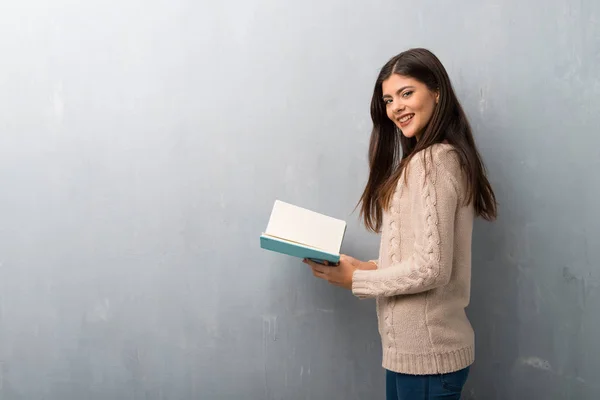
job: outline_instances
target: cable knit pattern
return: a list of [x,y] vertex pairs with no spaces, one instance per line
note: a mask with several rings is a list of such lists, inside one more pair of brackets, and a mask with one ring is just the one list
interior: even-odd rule
[[352,292],[359,298],[377,298],[379,327],[382,339],[384,367],[397,372],[413,374],[447,373],[461,369],[471,364],[474,358],[474,334],[464,311],[469,302],[471,270],[471,239],[474,214],[472,205],[464,205],[465,178],[456,155],[450,145],[440,144],[415,155],[407,167],[405,180],[402,175],[384,218],[377,270],[356,270],[353,276]]
[[[391,216],[389,223],[391,258],[392,262],[399,262],[400,237],[399,235],[400,219],[399,221],[400,209],[397,200],[401,197],[402,187],[398,185],[392,199],[390,207],[390,212]],[[394,313],[393,313],[395,302],[388,302],[384,312],[385,330],[387,337],[387,345],[388,349],[392,349],[395,345],[394,336]]]

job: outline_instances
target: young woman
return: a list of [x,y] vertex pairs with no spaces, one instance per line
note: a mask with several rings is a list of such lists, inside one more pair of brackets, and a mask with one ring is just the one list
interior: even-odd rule
[[315,276],[350,290],[359,298],[375,298],[383,355],[382,364],[386,371],[386,393],[389,400],[459,399],[474,358],[474,333],[465,312],[470,295],[472,229],[475,216],[492,221],[496,216],[496,200],[477,149],[465,114],[454,92],[445,68],[434,54],[424,49],[411,49],[392,58],[383,67],[376,82],[371,104],[373,126],[369,151],[370,174],[360,201],[362,217],[368,229],[382,234],[378,260],[365,262],[343,255],[338,266],[325,266],[304,260],[312,269]]

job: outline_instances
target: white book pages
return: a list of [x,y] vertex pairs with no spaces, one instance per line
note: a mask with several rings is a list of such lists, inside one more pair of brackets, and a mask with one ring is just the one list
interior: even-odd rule
[[265,234],[282,239],[313,247],[334,254],[339,253],[343,239],[347,222],[281,201],[276,199]]

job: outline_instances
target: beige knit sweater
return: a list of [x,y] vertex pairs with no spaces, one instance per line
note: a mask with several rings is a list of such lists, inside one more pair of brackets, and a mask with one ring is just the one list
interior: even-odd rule
[[457,156],[448,144],[438,144],[414,156],[408,167],[406,184],[403,175],[400,179],[388,210],[384,215],[379,256],[376,270],[356,270],[353,276],[352,292],[360,298],[376,298],[378,323],[383,349],[383,367],[392,371],[416,375],[454,372],[470,365],[474,359],[474,333],[464,310],[469,303],[471,271],[471,244],[474,208],[464,204],[466,191],[465,176],[461,171]]

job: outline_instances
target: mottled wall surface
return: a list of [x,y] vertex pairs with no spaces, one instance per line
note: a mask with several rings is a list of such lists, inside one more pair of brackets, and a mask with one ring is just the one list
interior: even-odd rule
[[349,293],[316,280],[299,261],[258,249],[258,237],[266,225],[273,201],[278,198],[348,220],[349,226],[343,252],[365,259],[377,256],[378,238],[365,232],[353,210],[366,178],[370,94],[379,67],[392,55],[409,47],[426,46],[440,56],[470,117],[500,203],[500,219],[492,224],[477,222],[474,237],[472,306],[468,310],[477,333],[477,358],[466,392],[466,399],[598,399],[600,275],[599,170],[600,164],[600,4],[596,1],[495,2],[307,1],[250,0],[225,3],[184,0],[59,1],[25,0],[0,4],[0,400],[208,399],[382,399],[384,383],[373,301],[359,301]]

